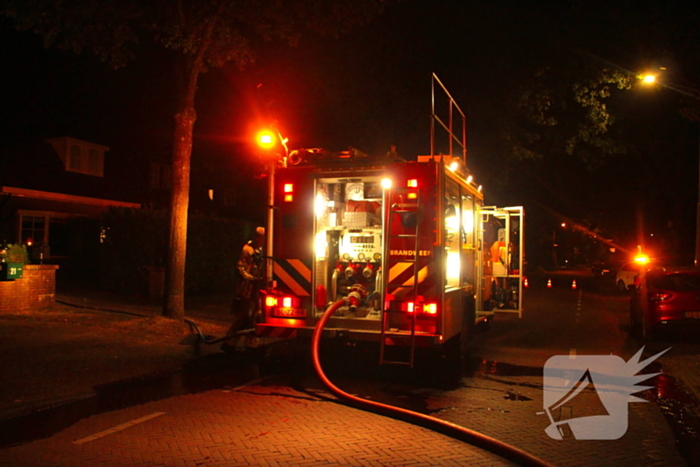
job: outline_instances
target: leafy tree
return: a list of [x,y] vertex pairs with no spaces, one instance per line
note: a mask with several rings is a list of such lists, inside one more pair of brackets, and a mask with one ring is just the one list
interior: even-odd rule
[[32,31],[43,36],[46,46],[79,53],[88,51],[115,68],[123,66],[137,53],[140,42],[152,40],[175,53],[177,64],[175,77],[177,85],[173,142],[173,173],[169,249],[163,317],[178,318],[184,317],[184,286],[191,155],[193,142],[193,129],[197,117],[195,101],[199,76],[211,68],[218,68],[230,63],[242,67],[251,63],[262,41],[277,39],[296,45],[302,31],[311,31],[325,35],[339,35],[376,17],[392,0],[154,0],[146,2],[137,0],[4,0],[0,5],[0,13],[13,19],[19,29]]
[[590,168],[597,167],[607,156],[625,154],[626,147],[610,135],[609,131],[616,119],[609,107],[608,102],[614,89],[623,90],[631,87],[634,78],[628,73],[604,67],[569,62],[567,67],[542,67],[516,89],[512,97],[512,107],[515,111],[509,127],[505,128],[504,140],[511,146],[505,150],[517,160],[540,159],[546,154],[558,156],[576,156]]

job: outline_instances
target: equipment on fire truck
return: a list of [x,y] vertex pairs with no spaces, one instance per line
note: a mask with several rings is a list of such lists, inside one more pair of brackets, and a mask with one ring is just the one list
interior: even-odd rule
[[[522,208],[484,208],[482,188],[466,168],[465,116],[450,97],[450,120],[445,122],[431,115],[449,135],[448,155],[434,154],[439,143],[431,133],[431,154],[410,162],[397,157],[394,147],[388,154],[373,158],[354,149],[333,153],[319,149],[290,151],[286,158],[287,164],[271,172],[269,214],[271,260],[267,271],[268,285],[262,292],[262,321],[255,326],[259,337],[310,337],[316,323],[333,303],[335,311],[324,331],[324,336],[340,336],[354,343],[365,341],[378,343],[380,363],[414,366],[418,348],[433,348],[445,352],[463,346],[476,324],[490,321],[496,311],[522,310],[521,292],[515,285],[521,283],[522,259],[514,259],[522,253]],[[454,114],[463,116],[461,141],[452,130]],[[494,220],[504,232],[498,239],[498,229],[485,231],[483,225]],[[461,148],[462,158],[452,156],[453,141]],[[489,249],[496,242],[496,262]]]

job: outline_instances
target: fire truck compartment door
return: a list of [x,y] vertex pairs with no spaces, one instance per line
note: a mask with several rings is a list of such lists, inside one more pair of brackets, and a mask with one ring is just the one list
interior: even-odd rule
[[482,225],[481,259],[479,263],[479,286],[477,290],[477,302],[476,307],[477,315],[498,312],[516,313],[522,318],[523,305],[522,300],[524,269],[524,210],[522,206],[506,207],[501,208],[488,206],[480,209]]

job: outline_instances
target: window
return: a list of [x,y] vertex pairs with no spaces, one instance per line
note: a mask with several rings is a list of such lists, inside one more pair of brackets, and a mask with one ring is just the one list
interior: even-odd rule
[[150,162],[149,184],[154,187],[165,188],[171,187],[171,166],[167,164],[156,162]]
[[88,153],[88,174],[100,176],[102,175],[99,156],[97,149],[90,149]]
[[21,216],[21,243],[27,243],[30,239],[35,245],[40,246],[44,243],[45,237],[45,217],[41,216]]
[[81,158],[81,148],[77,145],[73,145],[70,149],[69,157],[68,170],[71,171],[80,172],[82,163]]

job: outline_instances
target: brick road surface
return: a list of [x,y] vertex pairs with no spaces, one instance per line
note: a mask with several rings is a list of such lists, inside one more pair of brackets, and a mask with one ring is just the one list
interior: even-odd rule
[[[250,386],[176,397],[90,417],[47,439],[0,450],[0,466],[232,466],[245,465],[278,466],[299,465],[414,466],[457,465],[493,466],[514,465],[498,456],[426,429],[342,405],[320,389],[297,390],[260,381]],[[536,415],[542,408],[541,378],[528,377],[464,378],[462,388],[430,395],[430,410],[439,418],[479,431],[528,451],[557,466],[679,466],[686,465],[675,449],[673,437],[658,407],[652,403],[630,403],[629,430],[621,439],[601,441],[552,440],[543,431],[549,422],[545,415]],[[509,393],[516,395],[514,400],[503,397]]]
[[182,396],[91,417],[47,439],[0,450],[0,466],[228,466],[247,465],[276,466],[299,465],[411,466],[462,465],[490,466],[513,465],[492,454],[423,428],[344,406],[323,396],[299,392],[284,386],[255,385],[234,390],[217,390],[195,395]]
[[[354,465],[465,465],[488,466],[514,465],[496,455],[419,427],[341,405],[320,388],[317,381],[306,385],[312,389],[303,392],[265,382],[235,389],[214,390],[198,394],[180,396],[89,417],[46,439],[0,450],[0,466],[123,466]],[[682,466],[686,464],[676,449],[673,435],[659,407],[653,403],[629,403],[629,431],[619,440],[553,440],[543,432],[549,423],[547,415],[536,415],[542,411],[542,377],[479,375],[463,379],[460,387],[451,391],[428,391],[423,393],[434,416],[480,432],[516,446],[558,466]],[[577,410],[595,402],[592,395],[582,391],[577,401]],[[676,362],[678,376],[687,376],[685,359]]]

